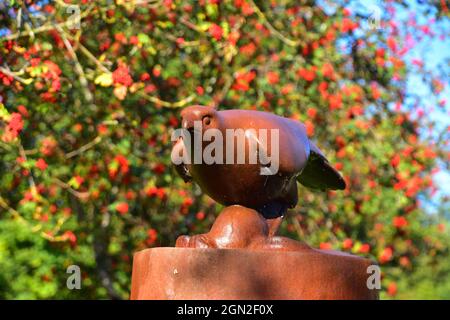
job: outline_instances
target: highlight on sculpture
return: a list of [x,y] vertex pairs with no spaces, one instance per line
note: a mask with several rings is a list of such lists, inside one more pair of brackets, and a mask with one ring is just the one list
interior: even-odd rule
[[0,0],[0,299],[213,299],[450,299],[449,167],[450,151],[449,78],[449,7],[446,1],[222,0],[104,0],[94,1]]
[[[183,128],[174,130],[172,134],[172,141],[182,140],[183,142],[172,149],[171,158],[172,163],[176,165],[201,164],[245,164],[247,156],[246,145],[246,137],[250,137],[248,149],[248,164],[263,164],[260,168],[260,175],[273,175],[278,172],[279,154],[279,129],[270,129],[270,148],[271,152],[270,157],[267,153],[268,145],[268,129],[260,129],[257,131],[253,129],[225,129],[225,138],[220,130],[213,128],[206,128],[203,132],[203,126],[201,121],[194,121],[193,127],[190,131]],[[203,150],[202,147],[204,141],[210,142]],[[234,141],[236,137],[236,148]]]

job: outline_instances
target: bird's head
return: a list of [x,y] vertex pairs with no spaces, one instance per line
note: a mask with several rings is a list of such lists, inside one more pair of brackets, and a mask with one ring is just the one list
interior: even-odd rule
[[217,111],[212,107],[196,105],[185,108],[181,113],[182,121],[182,128],[191,131],[194,129],[194,122],[201,122],[202,128],[203,131],[208,129],[217,128],[218,126]]

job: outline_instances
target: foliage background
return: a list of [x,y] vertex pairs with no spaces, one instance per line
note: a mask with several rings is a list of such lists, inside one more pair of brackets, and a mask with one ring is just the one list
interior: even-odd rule
[[[342,173],[350,187],[344,192],[315,193],[300,187],[300,204],[289,212],[281,233],[320,248],[341,250],[376,259],[383,269],[383,298],[450,298],[449,229],[448,198],[442,197],[431,215],[426,206],[440,186],[434,186],[433,175],[447,168],[450,157],[448,146],[448,65],[430,71],[421,57],[407,59],[415,45],[430,38],[448,39],[448,9],[445,0],[429,4],[413,1],[376,3],[380,11],[363,10],[360,2],[216,0],[184,1],[173,0],[125,1],[0,1],[0,271],[0,299],[128,298],[133,252],[152,246],[173,246],[178,235],[206,232],[221,208],[194,186],[184,184],[170,165],[171,130],[179,126],[179,109],[190,104],[218,105],[220,109],[235,108],[265,110],[305,122],[308,132]],[[67,290],[65,269],[72,264],[80,265],[83,275],[82,290]],[[406,88],[409,75],[418,75],[430,92],[426,100]],[[79,5],[81,17],[79,30],[72,19],[69,4]],[[406,21],[399,16],[407,12]]]

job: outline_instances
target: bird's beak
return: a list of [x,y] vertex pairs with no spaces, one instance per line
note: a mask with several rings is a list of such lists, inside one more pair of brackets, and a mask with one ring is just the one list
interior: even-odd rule
[[196,121],[200,121],[196,115],[194,114],[187,114],[182,117],[182,122],[181,124],[183,129],[187,130],[192,133],[193,132],[195,127]]
[[190,130],[194,128],[194,121],[191,121],[193,120],[183,118],[182,123],[182,128],[188,130]]

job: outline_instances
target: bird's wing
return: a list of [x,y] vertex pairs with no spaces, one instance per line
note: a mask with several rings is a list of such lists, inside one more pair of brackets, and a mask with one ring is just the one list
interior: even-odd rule
[[175,168],[178,174],[181,176],[185,183],[186,182],[191,182],[192,180],[192,176],[191,176],[189,171],[185,164],[181,164],[179,165],[175,165]]
[[310,153],[307,164],[297,179],[300,183],[309,188],[323,190],[331,189],[334,190],[340,189],[341,190],[345,189],[346,183],[338,171],[331,166],[326,158],[317,146],[310,142]]

